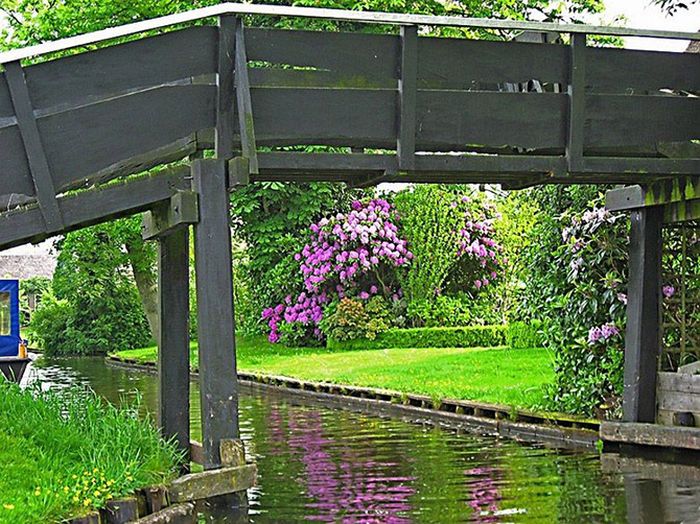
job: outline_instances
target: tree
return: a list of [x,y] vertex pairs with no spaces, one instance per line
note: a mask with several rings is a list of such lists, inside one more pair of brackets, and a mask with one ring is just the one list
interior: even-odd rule
[[653,0],[652,4],[653,3],[658,5],[670,15],[674,15],[681,10],[688,10],[691,5],[698,4],[700,3],[700,0]]

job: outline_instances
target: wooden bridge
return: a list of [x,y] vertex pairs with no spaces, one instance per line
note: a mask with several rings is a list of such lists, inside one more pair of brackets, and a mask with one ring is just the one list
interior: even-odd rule
[[[4,70],[0,77],[0,250],[115,218],[149,210],[144,234],[160,241],[160,328],[161,423],[167,435],[177,435],[184,448],[188,441],[188,225],[194,223],[205,466],[220,466],[219,442],[238,435],[228,192],[252,181],[342,181],[357,187],[389,182],[499,183],[511,190],[546,183],[569,184],[597,183],[640,184],[613,194],[610,205],[633,209],[629,309],[626,419],[652,422],[653,380],[658,345],[660,223],[698,215],[694,176],[700,173],[700,105],[700,54],[637,51],[595,47],[587,40],[594,35],[656,37],[698,40],[699,34],[590,26],[233,4],[219,5],[0,54]],[[387,34],[284,30],[243,27],[245,15],[315,18],[395,27]],[[514,38],[500,41],[422,36],[420,28],[441,26],[497,31]]]

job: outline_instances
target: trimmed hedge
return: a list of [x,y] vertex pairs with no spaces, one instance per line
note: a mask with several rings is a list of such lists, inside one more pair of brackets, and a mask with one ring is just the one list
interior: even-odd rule
[[507,326],[506,335],[506,344],[513,349],[526,349],[542,347],[544,344],[542,332],[542,322],[538,320],[534,320],[530,323],[522,322],[513,322]]
[[376,339],[359,339],[347,341],[327,340],[327,348],[333,350],[351,350],[401,348],[444,348],[487,347],[502,346],[506,344],[506,326],[493,325],[491,326],[448,327],[417,328],[401,329],[394,328],[377,335]]

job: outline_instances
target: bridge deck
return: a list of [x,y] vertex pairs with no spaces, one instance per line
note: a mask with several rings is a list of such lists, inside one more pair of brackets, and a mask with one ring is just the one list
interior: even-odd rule
[[[698,39],[696,34],[550,24],[228,4],[0,54],[5,70],[0,76],[0,211],[20,202],[24,208],[0,213],[0,248],[141,209],[187,181],[171,173],[149,178],[152,195],[136,195],[144,181],[104,187],[108,181],[187,157],[195,152],[214,148],[220,157],[244,156],[251,180],[328,180],[366,186],[385,181],[417,182],[498,183],[514,188],[543,183],[645,183],[664,178],[700,174],[700,157],[668,158],[661,152],[668,143],[686,143],[700,138],[700,68],[699,54],[637,51],[591,47],[586,43],[586,34],[629,34]],[[254,14],[316,17],[400,25],[398,35],[245,28],[234,15]],[[570,33],[570,42],[553,44],[419,36],[417,24]],[[218,26],[199,25],[111,45],[110,40],[213,16],[222,16]],[[54,53],[89,44],[99,48],[50,59]],[[124,206],[100,213],[107,192]],[[23,67],[19,60],[39,57],[43,60]]]

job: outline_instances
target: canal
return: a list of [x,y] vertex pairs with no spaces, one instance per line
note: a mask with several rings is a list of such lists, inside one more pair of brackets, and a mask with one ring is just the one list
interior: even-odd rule
[[[244,522],[345,522],[349,523],[552,522],[649,522],[700,523],[700,475],[691,467],[670,467],[647,461],[621,463],[613,457],[601,457],[595,452],[566,451],[540,445],[524,445],[508,440],[483,437],[307,404],[291,396],[249,393],[240,398],[240,424],[247,451],[259,466],[258,486],[249,492],[250,510]],[[148,373],[109,366],[100,357],[51,360],[30,367],[22,383],[41,383],[43,388],[60,388],[82,383],[113,403],[132,402],[138,398],[144,414],[156,412],[157,378]],[[198,388],[193,382],[191,400],[193,438],[200,437]],[[230,520],[240,522],[240,515]]]

